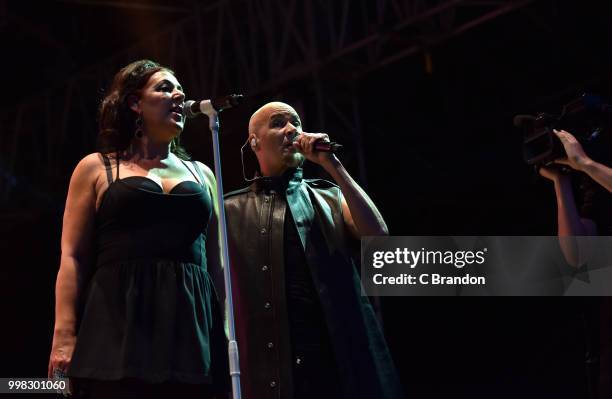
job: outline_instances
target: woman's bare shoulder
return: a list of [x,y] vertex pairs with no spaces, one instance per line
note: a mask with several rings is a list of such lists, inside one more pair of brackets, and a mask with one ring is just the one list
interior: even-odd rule
[[214,194],[215,191],[216,193],[217,185],[214,173],[212,171],[208,166],[203,163],[199,161],[195,161],[197,165],[198,168],[203,172],[204,178],[206,182]]
[[210,179],[211,177],[214,181],[214,174],[210,168],[205,164],[201,162],[196,160],[195,162],[202,171],[206,177]]
[[73,178],[77,177],[84,179],[96,179],[99,173],[101,168],[104,168],[104,162],[102,154],[99,152],[94,152],[96,153],[91,153],[85,156],[79,161],[74,170],[73,174]]

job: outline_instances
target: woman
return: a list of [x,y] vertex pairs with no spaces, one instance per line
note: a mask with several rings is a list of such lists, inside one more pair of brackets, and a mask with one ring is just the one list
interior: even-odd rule
[[[209,168],[197,161],[191,161],[178,141],[186,120],[183,113],[184,92],[172,71],[148,59],[131,63],[118,72],[99,110],[101,152],[88,155],[78,163],[71,178],[63,221],[61,262],[56,284],[55,326],[49,365],[49,376],[58,370],[67,373],[73,382],[76,393],[90,397],[174,396],[179,397],[220,397],[230,389],[222,311],[211,277],[222,287],[221,264],[217,225],[216,181]],[[86,273],[88,262],[94,267],[92,273]]]

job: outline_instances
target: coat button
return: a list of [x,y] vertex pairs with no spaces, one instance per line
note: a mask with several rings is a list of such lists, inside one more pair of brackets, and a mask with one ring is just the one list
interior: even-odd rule
[[271,349],[275,346],[274,345],[272,342],[269,342],[267,345],[268,348]]
[[266,309],[270,309],[271,308],[271,304],[270,302],[266,302],[264,305],[264,306]]
[[270,383],[270,387],[272,388],[276,387],[277,384],[276,381],[272,380]]
[[266,228],[261,228],[260,232],[263,236],[264,233],[265,235],[267,231]]
[[268,197],[265,197],[264,200],[264,202],[268,203],[270,201]]
[[261,270],[265,272],[266,271],[268,270],[268,266],[267,265],[263,265],[261,269]]

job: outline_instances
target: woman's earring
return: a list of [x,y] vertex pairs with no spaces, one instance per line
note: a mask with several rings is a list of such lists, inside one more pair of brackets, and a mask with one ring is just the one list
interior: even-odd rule
[[135,125],[136,127],[135,131],[134,136],[139,139],[143,137],[143,123],[142,114],[139,114],[135,121]]

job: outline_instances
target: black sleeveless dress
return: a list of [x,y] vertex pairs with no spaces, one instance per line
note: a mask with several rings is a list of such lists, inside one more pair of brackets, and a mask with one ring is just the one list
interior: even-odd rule
[[129,177],[119,180],[119,162],[117,162],[117,177],[113,182],[109,159],[104,156],[109,186],[102,199],[96,218],[96,266],[85,292],[85,300],[79,323],[76,345],[68,372],[69,377],[99,380],[119,380],[125,378],[136,378],[152,383],[172,381],[196,384],[212,384],[215,391],[230,391],[227,355],[227,341],[223,327],[223,316],[211,278],[207,270],[205,243],[209,221],[212,214],[212,199],[199,167],[192,161],[198,176],[183,162],[200,184],[190,181],[180,183],[167,195],[156,182],[144,177]]

